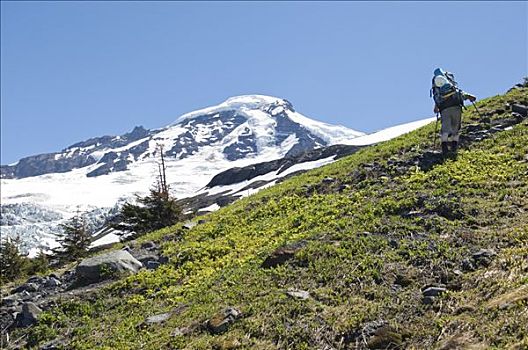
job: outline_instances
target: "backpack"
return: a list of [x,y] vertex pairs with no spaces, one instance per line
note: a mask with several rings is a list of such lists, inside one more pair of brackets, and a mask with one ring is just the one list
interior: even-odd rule
[[462,93],[458,86],[453,74],[449,72],[444,72],[442,69],[438,68],[434,70],[434,75],[432,79],[432,87],[430,93],[439,109],[442,110],[449,107],[458,105],[463,106],[463,98]]

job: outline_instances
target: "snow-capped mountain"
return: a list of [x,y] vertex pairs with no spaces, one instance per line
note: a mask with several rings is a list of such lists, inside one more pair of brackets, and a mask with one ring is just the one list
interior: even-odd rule
[[249,95],[231,98],[219,105],[192,112],[181,116],[176,123],[164,128],[150,131],[140,126],[121,136],[106,136],[94,138],[74,144],[59,152],[26,157],[12,165],[1,166],[1,177],[5,179],[22,178],[54,173],[62,173],[82,168],[86,170],[86,176],[95,177],[109,173],[130,170],[132,164],[140,162],[156,156],[156,145],[163,145],[167,157],[179,160],[192,157],[207,147],[213,147],[216,156],[220,155],[228,161],[233,161],[267,155],[283,156],[297,154],[306,150],[337,143],[341,143],[364,134],[345,127],[331,125],[313,120],[295,112],[291,103],[286,100],[262,95]]
[[[167,167],[167,178],[174,196],[181,198],[190,196],[207,184],[215,174],[228,169],[293,156],[309,150],[335,144],[346,143],[365,134],[342,126],[336,126],[312,120],[295,111],[291,103],[283,99],[259,95],[248,95],[231,98],[217,106],[207,108],[183,115],[174,123],[164,128],[153,130],[136,127],[129,133],[119,136],[106,136],[94,138],[74,144],[59,152],[26,157],[11,165],[1,166],[2,235],[20,234],[29,248],[34,248],[38,242],[53,246],[53,235],[59,223],[80,211],[98,212],[100,218],[105,210],[116,210],[116,204],[136,194],[145,195],[157,177],[160,146],[164,153]],[[32,219],[28,221],[29,211]]]

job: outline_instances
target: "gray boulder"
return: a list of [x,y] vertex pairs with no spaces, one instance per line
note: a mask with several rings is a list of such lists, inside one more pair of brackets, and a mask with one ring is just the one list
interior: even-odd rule
[[32,293],[30,292],[35,292],[39,290],[39,285],[36,283],[32,282],[28,282],[18,287],[11,291],[12,294],[20,293],[26,291]]
[[78,265],[76,269],[77,283],[81,285],[86,285],[103,281],[109,279],[117,278],[124,275],[135,274],[143,265],[129,253],[123,250],[118,250],[85,259]]
[[48,278],[45,283],[45,287],[50,288],[54,288],[58,287],[62,284],[60,280],[54,277],[48,277]]
[[306,300],[310,298],[310,296],[309,292],[301,290],[289,290],[285,293],[289,296],[293,298],[302,300]]
[[476,267],[480,267],[481,266],[486,267],[490,265],[493,259],[497,254],[493,249],[482,249],[477,252],[472,254],[472,256],[473,262]]
[[166,313],[154,315],[147,318],[146,319],[142,325],[142,327],[151,326],[151,325],[160,324],[165,322],[170,318],[172,314],[169,312],[170,313]]
[[27,279],[26,283],[28,283],[43,284],[45,282],[45,278],[38,276],[33,276]]
[[141,252],[138,254],[134,254],[134,256],[139,262],[145,266],[150,261],[158,261],[159,257],[158,255],[150,253],[146,254],[141,254]]
[[186,221],[188,222],[184,223],[182,227],[185,229],[189,230],[193,228],[197,225],[197,222],[190,221]]
[[0,325],[2,332],[5,330],[9,330],[15,323],[15,319],[12,313],[8,312],[2,312],[0,315]]
[[511,107],[513,112],[517,113],[526,118],[527,116],[528,118],[528,107],[524,105],[520,104],[513,104]]
[[32,299],[32,297],[31,293],[30,293],[26,290],[25,290],[20,293],[19,294],[21,300],[23,301],[27,301]]
[[336,180],[334,178],[330,177],[325,177],[322,181],[322,183],[327,184],[331,184],[335,182]]
[[2,298],[1,301],[0,305],[4,307],[9,307],[17,305],[18,303],[21,298],[21,296],[17,294],[12,294],[12,295]]
[[22,312],[17,315],[16,322],[18,327],[26,327],[37,323],[38,315],[43,311],[37,306],[31,302],[25,302],[22,307]]
[[148,241],[143,243],[142,242],[141,247],[142,249],[151,250],[157,249],[157,247],[155,243],[151,241]]
[[158,267],[162,265],[159,262],[155,261],[148,261],[145,265],[145,267],[149,270],[154,270],[158,268]]
[[422,302],[427,305],[433,304],[437,297],[438,297],[447,292],[447,289],[445,285],[441,284],[437,284],[433,285],[429,285],[422,288],[422,293],[423,297]]
[[439,296],[447,291],[447,290],[444,285],[441,285],[437,286],[430,286],[424,289],[422,292],[425,297],[429,296],[433,296],[434,297]]

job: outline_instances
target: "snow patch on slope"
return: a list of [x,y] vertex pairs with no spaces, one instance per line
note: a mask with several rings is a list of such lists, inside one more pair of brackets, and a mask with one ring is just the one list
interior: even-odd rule
[[333,125],[317,121],[310,119],[299,113],[295,112],[292,112],[287,115],[293,121],[298,123],[311,132],[327,142],[330,145],[337,144],[341,144],[356,137],[360,137],[366,134],[358,131],[351,131],[351,129],[340,125]]
[[407,133],[426,125],[436,120],[435,117],[428,118],[419,120],[391,127],[369,134],[355,138],[356,139],[343,140],[343,144],[354,145],[360,146],[369,145],[389,140]]
[[275,133],[274,128],[277,124],[275,120],[269,117],[267,113],[259,110],[253,110],[245,112],[249,115],[248,124],[249,128],[255,132],[256,140],[257,150],[260,151],[264,150],[264,148],[272,145],[274,140]]

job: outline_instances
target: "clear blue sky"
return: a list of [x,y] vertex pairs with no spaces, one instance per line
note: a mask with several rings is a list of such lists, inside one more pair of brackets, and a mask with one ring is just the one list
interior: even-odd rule
[[73,143],[95,136],[123,134],[137,125],[153,128],[166,126],[183,113],[220,102],[231,96],[243,94],[266,94],[285,98],[291,101],[298,111],[312,118],[368,132],[432,115],[429,91],[432,70],[439,66],[454,72],[462,88],[481,97],[502,93],[528,74],[528,10],[525,2],[166,2],[1,2],[1,164],[7,164],[29,155],[57,151]]

